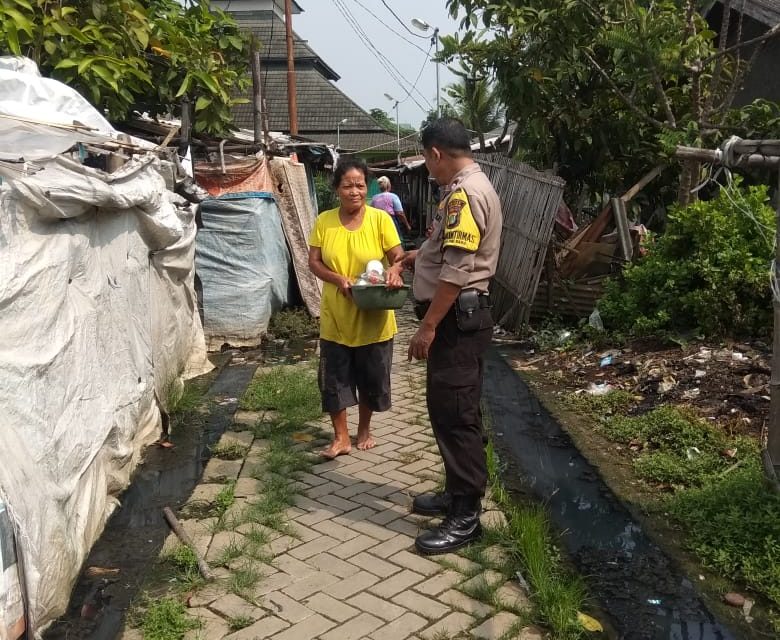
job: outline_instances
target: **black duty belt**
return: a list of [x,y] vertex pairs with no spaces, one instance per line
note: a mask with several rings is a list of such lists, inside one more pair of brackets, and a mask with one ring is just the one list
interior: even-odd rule
[[[414,311],[418,320],[422,320],[430,307],[431,301],[414,301]],[[485,293],[479,295],[478,299],[480,308],[487,308],[491,307],[489,296],[489,294]],[[448,313],[454,313],[455,307],[455,303],[449,309]]]

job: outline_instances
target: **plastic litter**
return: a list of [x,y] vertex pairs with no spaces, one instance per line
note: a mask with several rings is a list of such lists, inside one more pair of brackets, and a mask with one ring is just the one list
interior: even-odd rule
[[603,627],[599,621],[592,617],[588,615],[578,611],[577,616],[578,621],[583,628],[589,632],[600,633],[604,631]]
[[662,604],[662,600],[661,599],[657,599],[651,598],[652,599],[648,599],[647,602],[649,604],[658,606]]
[[604,327],[603,322],[598,309],[594,309],[592,313],[590,314],[588,322],[589,325],[598,331],[604,331]]
[[612,391],[613,387],[607,383],[590,383],[584,391],[589,395],[598,396],[605,395]]

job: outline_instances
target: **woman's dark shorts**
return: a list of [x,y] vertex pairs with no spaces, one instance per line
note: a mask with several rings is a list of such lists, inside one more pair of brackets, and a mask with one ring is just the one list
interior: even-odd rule
[[322,339],[320,339],[320,360],[318,376],[319,387],[321,392],[323,412],[336,413],[359,402],[374,411],[387,411],[391,406],[391,370],[393,350],[393,340],[356,347],[351,347]]

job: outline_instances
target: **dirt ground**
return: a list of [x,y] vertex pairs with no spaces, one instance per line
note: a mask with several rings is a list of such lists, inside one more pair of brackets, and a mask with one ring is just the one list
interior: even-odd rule
[[[636,412],[641,413],[660,404],[671,404],[693,408],[698,414],[732,435],[741,434],[764,438],[769,408],[769,385],[771,355],[769,345],[759,341],[744,343],[721,343],[695,342],[678,345],[661,344],[648,340],[636,340],[618,348],[585,346],[554,346],[541,349],[533,338],[514,343],[510,360],[513,367],[551,388],[559,395],[571,393],[602,393],[612,389],[630,392],[640,399]],[[564,342],[570,339],[563,331],[553,338]]]

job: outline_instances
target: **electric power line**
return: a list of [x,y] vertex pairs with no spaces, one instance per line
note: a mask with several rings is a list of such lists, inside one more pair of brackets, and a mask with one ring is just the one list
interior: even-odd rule
[[[383,25],[388,29],[403,40],[414,47],[423,52],[426,51],[416,43],[412,41],[405,36],[388,25]],[[368,13],[380,22],[381,25],[384,21],[379,16],[370,9],[363,4],[360,0],[353,0]]]
[[399,23],[411,34],[416,37],[422,38],[426,38],[426,36],[423,36],[412,31],[409,28],[393,10],[385,0],[381,0],[383,4]]
[[[334,0],[334,3],[342,14],[349,25],[369,51],[374,55],[393,80],[397,83],[402,90],[407,91],[411,98],[420,109],[424,111],[427,109],[411,94],[412,89],[407,90],[408,82],[404,79],[401,71],[373,44],[368,36],[346,6],[343,0]],[[430,102],[420,91],[415,89],[417,93],[428,105],[428,110],[433,108]]]
[[[415,90],[423,72],[430,58],[430,52],[433,47],[432,43],[426,53],[426,56],[416,78],[412,87],[412,90]],[[400,101],[401,104],[410,98],[411,91],[407,91],[407,95]]]

